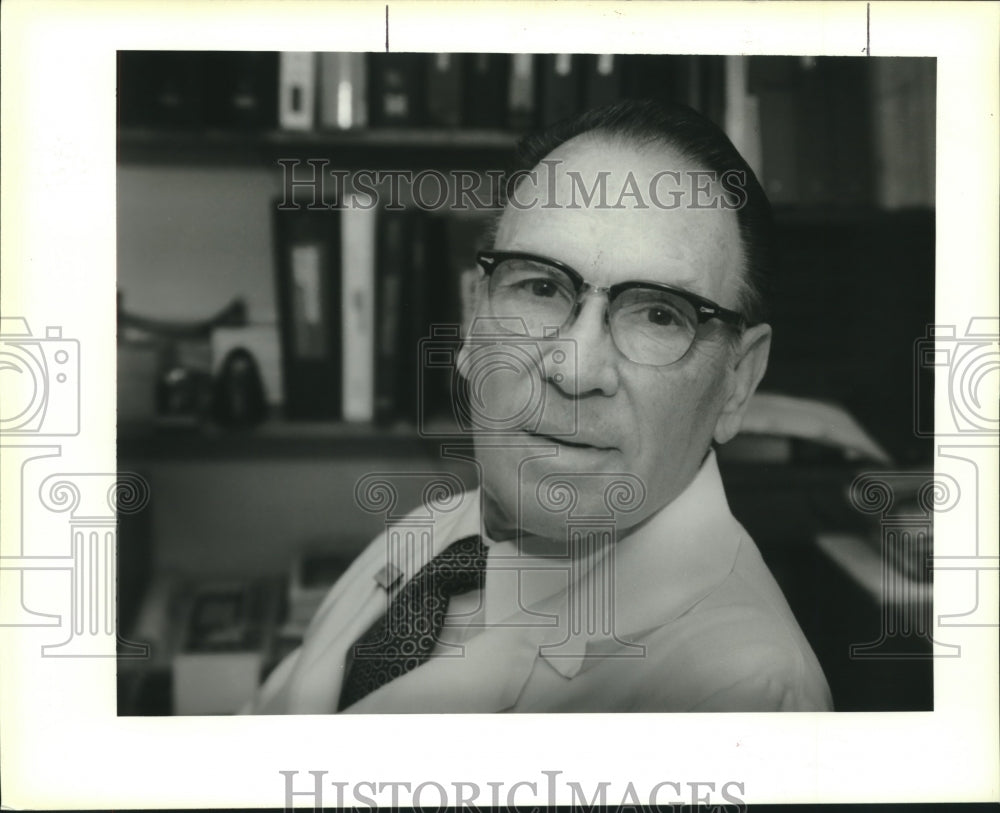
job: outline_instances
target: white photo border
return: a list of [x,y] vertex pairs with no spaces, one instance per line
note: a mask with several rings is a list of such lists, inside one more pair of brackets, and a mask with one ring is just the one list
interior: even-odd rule
[[[37,444],[59,446],[65,471],[115,472],[116,49],[382,51],[386,46],[386,14],[390,49],[432,51],[638,52],[937,56],[938,64],[936,323],[964,328],[972,317],[997,317],[998,248],[998,38],[1000,6],[990,3],[435,3],[297,2],[53,3],[16,1],[3,4],[2,315],[26,317],[35,331],[54,324],[80,344],[81,433]],[[53,638],[45,628],[0,628],[3,778],[7,806],[49,808],[281,807],[285,803],[283,771],[327,771],[326,780],[473,783],[535,781],[539,795],[520,789],[519,804],[546,804],[543,771],[564,771],[563,780],[649,788],[664,781],[742,783],[745,803],[784,802],[990,801],[998,795],[998,657],[996,628],[952,626],[941,637],[962,648],[962,657],[935,661],[934,712],[908,713],[466,716],[355,716],[248,718],[117,718],[114,658],[42,658],[39,650]],[[940,440],[935,444],[971,447],[985,464],[962,487],[977,490],[984,510],[951,512],[938,518],[935,536],[945,543],[978,534],[982,557],[997,557],[996,436]],[[962,579],[946,575],[935,581],[935,615],[968,606]],[[53,571],[32,598],[64,606],[68,581]],[[25,519],[6,502],[1,521],[6,557]],[[985,575],[979,600],[997,606],[996,576]],[[947,409],[948,391],[938,387],[937,414]],[[3,462],[5,494],[16,473]],[[26,512],[45,511],[26,498]]]

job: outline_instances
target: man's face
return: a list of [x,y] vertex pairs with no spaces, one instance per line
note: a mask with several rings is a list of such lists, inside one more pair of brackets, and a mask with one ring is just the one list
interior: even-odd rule
[[[477,382],[477,390],[494,414],[517,414],[528,400],[539,399],[539,411],[500,437],[476,438],[490,533],[498,536],[517,527],[532,535],[565,539],[565,515],[539,504],[539,487],[550,474],[565,473],[579,490],[576,514],[607,515],[604,488],[611,478],[598,476],[628,474],[641,479],[646,497],[640,509],[617,517],[619,532],[637,523],[677,497],[696,474],[713,439],[724,443],[736,430],[746,397],[738,369],[745,350],[717,320],[701,326],[694,344],[685,356],[667,367],[636,364],[618,350],[608,329],[606,293],[589,292],[576,318],[559,332],[559,339],[569,340],[576,350],[561,364],[543,340],[537,347],[546,358],[543,367],[499,370]],[[666,147],[635,148],[584,135],[562,145],[538,169],[537,184],[525,178],[515,194],[524,210],[509,205],[500,220],[495,250],[528,252],[569,264],[595,287],[636,280],[671,284],[736,310],[743,256],[735,211],[724,208],[691,208],[694,192],[686,172],[702,168]],[[656,184],[659,206],[648,195],[651,180],[664,169],[681,172],[681,184],[663,176]],[[603,203],[598,194],[587,204],[580,188],[588,190],[605,174],[607,194]],[[484,286],[477,315],[491,315]],[[642,201],[628,195],[620,199],[622,190],[638,188]]]

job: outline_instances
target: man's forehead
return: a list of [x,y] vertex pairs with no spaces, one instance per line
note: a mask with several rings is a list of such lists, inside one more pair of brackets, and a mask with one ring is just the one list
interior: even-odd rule
[[[532,186],[544,206],[564,205],[599,210],[610,208],[633,208],[640,204],[636,195],[630,194],[632,184],[648,187],[655,176],[658,192],[677,187],[678,179],[682,180],[686,174],[704,172],[701,163],[668,144],[657,142],[637,143],[623,138],[592,132],[580,135],[555,148],[518,182],[518,186]],[[602,187],[607,187],[608,194],[604,199],[599,194]]]
[[498,225],[496,246],[501,249],[532,251],[570,263],[582,273],[609,282],[638,277],[668,282],[708,295],[721,296],[729,276],[735,290],[742,266],[742,249],[735,213],[726,203],[722,181],[690,157],[668,144],[637,144],[596,134],[583,134],[552,151],[516,187]]

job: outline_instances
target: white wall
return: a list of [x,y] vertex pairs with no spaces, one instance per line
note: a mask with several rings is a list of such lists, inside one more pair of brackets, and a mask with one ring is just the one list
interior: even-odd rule
[[188,167],[121,164],[118,171],[118,283],[127,311],[154,317],[192,319],[212,314],[238,295],[246,300],[251,322],[276,321],[274,270],[271,234],[271,199],[281,193],[281,174],[267,167]]

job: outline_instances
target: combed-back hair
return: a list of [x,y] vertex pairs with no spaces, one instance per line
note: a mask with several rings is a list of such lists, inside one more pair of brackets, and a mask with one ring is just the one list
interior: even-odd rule
[[765,321],[765,296],[775,260],[773,215],[769,201],[753,171],[720,127],[704,116],[686,105],[649,99],[639,100],[628,99],[605,107],[589,110],[522,139],[508,177],[533,169],[557,147],[582,134],[593,134],[640,147],[660,144],[671,147],[719,178],[732,171],[743,173],[745,202],[735,210],[745,259],[738,307],[750,325]]

